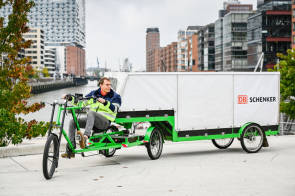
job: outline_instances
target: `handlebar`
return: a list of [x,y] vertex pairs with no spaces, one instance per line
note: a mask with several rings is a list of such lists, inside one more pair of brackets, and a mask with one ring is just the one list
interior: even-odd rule
[[66,100],[71,101],[73,96],[76,104],[78,101],[87,100],[94,99],[94,102],[96,102],[96,99],[100,97],[91,96],[87,97],[83,97],[83,94],[78,94],[76,93],[75,95],[67,94],[66,96]]
[[41,104],[45,104],[53,106],[54,104],[59,105],[64,105],[66,102],[66,100],[55,100],[53,101],[55,102],[51,103],[44,101],[42,101]]
[[64,99],[60,100],[56,100],[52,103],[46,102],[41,102],[41,104],[47,104],[53,106],[54,104],[59,105],[65,105],[68,101],[72,101],[72,97],[74,97],[74,103],[78,103],[78,101],[89,100],[93,98],[95,103],[97,98],[98,97],[93,96],[87,97],[83,97],[83,94],[81,94],[75,93],[74,95],[70,94],[65,95]]

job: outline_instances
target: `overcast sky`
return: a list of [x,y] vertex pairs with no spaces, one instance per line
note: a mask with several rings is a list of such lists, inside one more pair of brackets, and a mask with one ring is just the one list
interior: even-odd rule
[[[101,67],[105,66],[106,62],[108,68],[119,69],[119,62],[122,64],[124,58],[128,57],[132,64],[135,70],[145,70],[145,44],[146,28],[151,27],[158,27],[160,31],[161,46],[165,46],[170,43],[177,40],[177,34],[178,30],[183,29],[190,25],[205,25],[214,22],[218,17],[218,10],[223,8],[223,0],[86,0],[86,63],[88,67],[92,66],[96,66],[96,58],[98,57]],[[243,3],[248,3],[253,4],[255,10],[257,0],[239,0]]]

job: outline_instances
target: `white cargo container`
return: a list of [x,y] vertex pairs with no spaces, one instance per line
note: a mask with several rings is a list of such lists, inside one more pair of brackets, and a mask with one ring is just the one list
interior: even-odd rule
[[210,129],[214,129],[240,127],[249,122],[254,122],[262,126],[267,126],[278,125],[279,121],[279,95],[280,76],[278,72],[260,72],[256,73],[250,72],[225,72],[221,73],[205,72],[200,73],[131,73],[126,77],[125,86],[121,92],[122,102],[121,111],[171,110],[175,110],[175,127],[176,131],[180,131]]
[[144,138],[149,142],[149,149],[159,144],[157,152],[157,156],[151,156],[152,149],[149,154],[152,159],[159,157],[162,149],[162,140],[170,140],[174,142],[200,140],[211,140],[216,147],[224,149],[230,146],[235,138],[239,139],[244,150],[250,153],[258,152],[263,147],[268,147],[266,136],[278,134],[280,93],[280,74],[276,72],[261,72],[257,73],[249,72],[225,72],[221,73],[209,72],[197,73],[131,73],[126,76],[125,80],[121,81],[120,93],[122,98],[122,105],[115,121],[123,126],[127,129],[134,123],[141,122],[149,122],[150,126]]

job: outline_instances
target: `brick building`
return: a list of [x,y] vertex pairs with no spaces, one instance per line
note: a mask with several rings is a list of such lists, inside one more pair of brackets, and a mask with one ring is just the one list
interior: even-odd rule
[[197,72],[199,71],[198,64],[198,57],[199,59],[198,54],[198,34],[193,34],[195,35],[192,35],[191,39],[192,45],[193,47],[191,48],[192,54],[192,70],[193,72]]
[[157,28],[147,28],[146,33],[146,71],[149,72],[155,72],[155,61],[157,61],[157,56],[159,52],[157,51],[156,53],[155,49],[159,49],[160,47],[160,36],[159,29]]
[[177,42],[172,42],[172,43],[166,46],[167,47],[162,47],[158,50],[159,52],[159,53],[156,63],[157,70],[155,71],[164,72],[176,72],[177,70]]
[[76,46],[67,46],[66,49],[66,60],[67,74],[70,75],[80,76],[84,76],[86,75],[85,64],[85,50]]

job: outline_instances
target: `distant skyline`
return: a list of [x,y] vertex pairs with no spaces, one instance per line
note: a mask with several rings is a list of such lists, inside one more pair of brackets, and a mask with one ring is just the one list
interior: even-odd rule
[[[223,0],[211,0],[205,1],[197,0],[142,0],[138,1],[134,0],[86,0],[86,64],[88,67],[97,65],[96,60],[98,57],[101,67],[107,66],[109,68],[119,70],[119,63],[123,64],[124,58],[128,58],[133,65],[134,70],[145,70],[145,44],[146,28],[151,27],[158,27],[160,31],[161,46],[165,46],[170,43],[177,40],[177,31],[191,25],[204,25],[215,22],[218,17],[218,10],[223,9]],[[257,0],[239,0],[244,4],[253,4],[253,9],[256,9]]]

